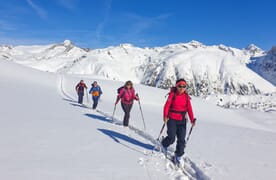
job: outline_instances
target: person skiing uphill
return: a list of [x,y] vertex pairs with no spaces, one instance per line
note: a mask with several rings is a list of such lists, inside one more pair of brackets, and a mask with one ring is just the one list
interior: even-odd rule
[[75,90],[77,91],[78,97],[78,102],[79,104],[83,104],[84,89],[84,88],[87,89],[87,87],[83,80],[82,80],[76,85]]
[[185,144],[186,128],[186,122],[187,120],[185,116],[187,112],[188,113],[192,126],[195,126],[195,120],[189,95],[187,94],[186,89],[186,82],[184,79],[180,79],[176,81],[176,87],[171,88],[168,98],[164,106],[163,115],[164,121],[167,125],[167,136],[163,139],[161,143],[166,152],[168,146],[169,146],[174,143],[175,139],[175,135],[177,137],[177,141],[174,159],[174,161],[177,165],[182,164],[181,159],[184,153]]
[[139,100],[139,97],[135,95],[135,90],[131,81],[127,81],[123,87],[121,88],[119,88],[119,93],[116,100],[115,105],[115,107],[120,100],[121,98],[121,105],[123,110],[125,114],[124,115],[123,124],[126,128],[129,124],[130,112],[133,105],[133,101],[135,100]]
[[94,81],[93,84],[90,85],[92,86],[90,90],[89,89],[89,94],[93,95],[92,96],[93,104],[92,108],[95,109],[96,109],[96,108],[98,104],[98,102],[102,93],[102,91],[100,87],[97,83],[97,81]]

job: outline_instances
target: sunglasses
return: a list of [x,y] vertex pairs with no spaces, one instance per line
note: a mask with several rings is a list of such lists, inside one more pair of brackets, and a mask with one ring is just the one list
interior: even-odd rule
[[179,88],[186,88],[186,86],[185,85],[181,86],[181,85],[177,87]]

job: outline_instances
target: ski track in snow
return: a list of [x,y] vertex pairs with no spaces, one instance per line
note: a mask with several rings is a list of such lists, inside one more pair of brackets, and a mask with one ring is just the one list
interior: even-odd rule
[[[149,179],[152,180],[153,178],[150,172],[152,170],[158,171],[160,172],[164,172],[174,179],[179,180],[209,180],[210,178],[205,175],[202,170],[186,156],[184,158],[184,168],[176,170],[174,164],[164,156],[164,154],[153,149],[151,150],[144,150],[145,158],[139,158],[138,165],[144,166],[147,172]],[[154,147],[158,146],[159,141],[151,135],[144,131],[129,124],[129,130],[126,134],[127,136],[131,136],[130,132],[134,132],[137,135],[143,138],[154,145]],[[58,84],[57,86],[60,93],[65,99],[74,103],[78,103],[74,99],[70,94],[66,92],[64,84],[64,76],[59,74],[58,80]],[[97,109],[95,112],[102,115],[106,118],[103,122],[112,124],[118,126],[122,126],[122,122],[118,119],[107,113],[101,110]],[[169,148],[168,153],[172,155],[173,153],[173,148]],[[78,105],[84,108],[91,109],[88,104],[82,106]],[[164,167],[162,163],[165,163],[165,169]],[[158,179],[158,176],[153,179]]]

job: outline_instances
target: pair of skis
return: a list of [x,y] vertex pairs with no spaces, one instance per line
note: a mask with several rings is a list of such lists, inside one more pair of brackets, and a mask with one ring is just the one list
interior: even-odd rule
[[[163,136],[161,139],[161,136],[165,127],[166,123],[164,123],[161,129],[158,137],[156,141],[156,144],[153,150],[153,151],[157,151],[156,150],[163,153],[166,159],[170,161],[174,166],[173,168],[177,171],[177,170],[181,170],[186,176],[191,177],[191,176],[185,169],[185,165],[184,167],[185,161],[184,159],[182,159],[183,163],[182,165],[180,162],[177,162],[174,156],[174,155],[169,154],[169,152],[168,150],[164,150],[164,148],[161,143],[163,138]],[[185,148],[187,143],[188,142],[194,126],[191,126],[190,130],[189,131],[188,136],[185,142]]]
[[156,151],[163,153],[165,158],[173,163],[175,167],[175,169],[181,168],[181,166],[180,162],[177,162],[174,155],[173,156],[169,150],[164,148],[161,143],[163,138],[165,137],[162,137],[160,141],[160,137],[157,141],[155,146],[154,147],[153,152]]

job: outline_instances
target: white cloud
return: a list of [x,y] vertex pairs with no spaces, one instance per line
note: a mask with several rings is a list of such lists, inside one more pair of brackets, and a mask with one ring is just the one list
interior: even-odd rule
[[160,23],[161,22],[165,21],[170,15],[168,14],[164,14],[154,17],[145,17],[133,14],[129,15],[133,20],[134,23],[132,27],[133,31],[136,34],[140,33],[142,31],[150,28],[155,25]]
[[46,11],[42,8],[35,4],[34,4],[32,0],[26,0],[29,5],[30,7],[31,5],[31,7],[40,17],[41,18],[45,20],[47,19],[47,11]]
[[5,30],[3,31],[8,30],[14,30],[15,29],[14,25],[11,24],[5,21],[0,19],[0,30]]
[[106,0],[105,3],[105,13],[103,21],[100,23],[98,25],[96,29],[96,36],[97,40],[100,40],[101,38],[101,34],[106,23],[108,22],[110,10],[111,10],[112,0]]
[[[55,41],[41,39],[31,38],[18,38],[8,37],[4,37],[1,35],[1,31],[0,34],[0,45],[33,45],[37,44],[35,45],[48,44],[52,43]],[[6,33],[2,33],[4,36],[5,34]]]
[[129,24],[128,28],[129,28],[125,38],[138,36],[140,34],[144,31],[162,23],[166,22],[166,21],[171,14],[163,14],[153,17],[146,17],[135,14],[131,13],[133,14],[127,14],[126,16],[129,20],[130,23]]
[[72,10],[76,8],[79,2],[79,0],[58,0],[58,3],[62,6],[67,9]]

